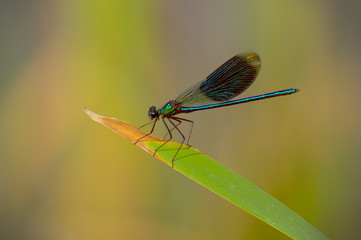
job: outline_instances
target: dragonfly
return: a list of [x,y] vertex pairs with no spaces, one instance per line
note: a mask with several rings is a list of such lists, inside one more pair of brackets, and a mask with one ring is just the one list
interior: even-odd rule
[[[150,122],[140,127],[140,128],[153,123],[153,125],[150,132],[135,141],[135,145],[142,139],[153,133],[157,122],[161,120],[165,126],[168,132],[166,136],[169,134],[169,138],[160,146],[154,152],[154,156],[158,150],[170,141],[173,137],[172,131],[175,129],[181,136],[182,140],[180,145],[172,159],[171,164],[173,169],[175,158],[184,144],[186,139],[184,135],[178,127],[183,121],[191,123],[190,131],[186,145],[190,146],[189,141],[192,133],[194,122],[188,119],[178,117],[179,114],[224,107],[276,97],[290,95],[299,92],[299,89],[294,88],[286,89],[244,98],[231,100],[250,87],[255,80],[260,70],[261,64],[261,60],[259,54],[252,52],[248,53],[238,54],[231,58],[219,67],[207,77],[204,80],[200,81],[184,91],[173,100],[168,101],[163,107],[158,109],[154,106],[149,107],[148,116],[151,120]],[[170,124],[171,128],[167,125]]]

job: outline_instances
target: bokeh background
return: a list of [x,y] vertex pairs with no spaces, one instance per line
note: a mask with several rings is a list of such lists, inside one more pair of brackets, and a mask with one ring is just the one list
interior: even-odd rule
[[[82,110],[82,105],[99,114],[124,120],[138,126],[148,122],[147,112],[150,105],[160,106],[194,83],[202,79],[229,58],[240,52],[255,51],[261,55],[263,65],[258,79],[242,97],[293,87],[301,88],[301,92],[296,95],[186,115],[196,123],[190,144],[221,162],[274,196],[332,239],[355,239],[361,236],[361,162],[361,80],[361,30],[361,2],[356,0],[304,1],[217,1],[213,0],[189,1],[168,0],[144,1],[106,0],[19,1],[2,0],[0,4],[0,159],[0,239],[289,239],[281,233],[181,175],[119,136],[91,120]],[[164,129],[159,128],[158,134],[162,137]]]

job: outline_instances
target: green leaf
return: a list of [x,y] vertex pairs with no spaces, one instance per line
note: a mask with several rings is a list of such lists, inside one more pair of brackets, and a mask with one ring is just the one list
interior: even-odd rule
[[[239,207],[250,213],[266,223],[294,239],[329,239],[298,215],[274,198],[234,172],[206,155],[195,149],[184,145],[174,160],[174,169]],[[109,118],[98,115],[84,108],[84,111],[95,121],[104,125],[124,137],[128,138],[131,142],[135,143],[137,139],[148,133],[146,133],[125,122],[113,118]],[[168,142],[165,146],[158,150],[155,157],[167,164],[171,167],[171,160],[181,144],[174,142]],[[136,145],[153,155],[155,150],[166,140],[157,137],[153,135],[149,135],[136,144]]]

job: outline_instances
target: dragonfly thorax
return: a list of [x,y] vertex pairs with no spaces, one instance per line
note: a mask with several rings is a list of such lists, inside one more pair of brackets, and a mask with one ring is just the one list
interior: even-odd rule
[[181,105],[173,100],[171,100],[162,107],[163,108],[158,109],[157,110],[155,106],[151,106],[149,109],[148,113],[148,117],[152,120],[158,118],[160,117],[158,116],[166,117],[170,117],[177,114],[181,112]]
[[173,100],[172,100],[167,103],[159,110],[158,109],[159,115],[161,115],[163,117],[170,117],[175,115],[179,113],[180,113],[181,109],[181,105]]

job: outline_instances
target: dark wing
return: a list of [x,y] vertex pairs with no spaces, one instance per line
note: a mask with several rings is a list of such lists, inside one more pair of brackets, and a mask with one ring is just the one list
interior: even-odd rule
[[247,89],[254,81],[260,69],[261,63],[260,57],[255,53],[247,53],[234,56],[218,68],[204,80],[197,83],[179,95],[174,101],[181,103],[181,107],[192,106],[197,106],[214,103],[215,102],[223,102],[232,99]]

